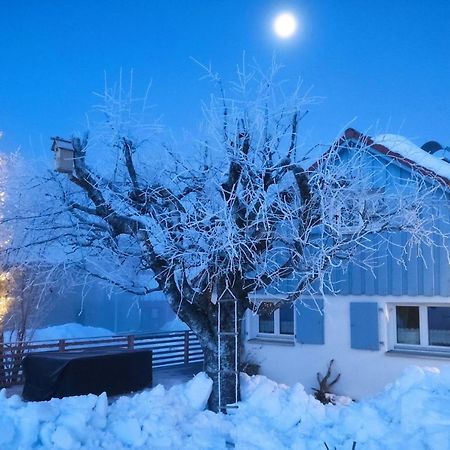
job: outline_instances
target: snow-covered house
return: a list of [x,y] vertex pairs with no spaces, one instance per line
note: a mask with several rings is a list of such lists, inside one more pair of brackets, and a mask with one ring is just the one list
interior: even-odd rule
[[[434,246],[420,245],[404,264],[399,264],[396,256],[405,237],[398,233],[389,240],[380,242],[376,266],[371,270],[366,270],[353,263],[345,270],[337,269],[332,271],[332,279],[338,295],[313,296],[305,297],[296,303],[295,308],[285,305],[274,312],[255,314],[249,313],[246,322],[245,350],[247,359],[260,363],[261,373],[277,381],[289,384],[300,382],[307,388],[317,388],[316,372],[325,372],[330,360],[334,358],[336,371],[341,373],[340,381],[335,386],[335,392],[359,399],[375,393],[397,378],[406,367],[413,365],[441,367],[450,364],[450,268],[448,255],[449,243],[440,241]],[[395,174],[398,180],[407,180],[413,171],[418,171],[441,185],[438,200],[449,215],[450,161],[446,160],[444,151],[432,154],[427,147],[419,148],[401,136],[385,135],[373,139],[349,128],[338,143],[345,151],[363,144],[378,157],[379,166],[373,169],[381,186],[386,174]],[[283,297],[266,295],[262,300],[269,302]]]

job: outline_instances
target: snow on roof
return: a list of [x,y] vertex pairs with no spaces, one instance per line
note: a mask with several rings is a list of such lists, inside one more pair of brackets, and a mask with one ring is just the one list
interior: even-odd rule
[[427,152],[414,144],[404,137],[402,136],[391,134],[384,134],[375,137],[372,139],[374,143],[382,146],[419,166],[428,170],[443,178],[450,180],[450,164],[447,162]]

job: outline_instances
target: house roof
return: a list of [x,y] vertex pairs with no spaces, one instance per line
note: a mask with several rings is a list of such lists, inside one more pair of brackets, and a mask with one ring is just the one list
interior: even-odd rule
[[[404,137],[390,134],[380,135],[373,138],[366,135],[352,128],[348,128],[341,137],[322,157],[326,157],[326,154],[337,147],[343,147],[344,143],[350,140],[360,142],[379,153],[392,159],[409,168],[416,170],[422,174],[435,179],[446,186],[450,187],[450,163],[440,159],[417,146]],[[320,160],[311,166],[311,170],[315,168]]]

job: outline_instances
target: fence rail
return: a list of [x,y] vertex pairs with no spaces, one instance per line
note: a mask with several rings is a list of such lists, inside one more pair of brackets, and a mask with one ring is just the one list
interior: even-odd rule
[[191,331],[183,331],[179,332],[170,332],[147,334],[126,335],[109,337],[63,339],[48,341],[20,342],[0,342],[0,388],[23,383],[22,361],[24,357],[30,353],[60,351],[80,351],[98,349],[122,349],[126,350],[143,349],[149,349],[153,351],[153,367],[184,365],[203,361],[203,354],[198,339]]

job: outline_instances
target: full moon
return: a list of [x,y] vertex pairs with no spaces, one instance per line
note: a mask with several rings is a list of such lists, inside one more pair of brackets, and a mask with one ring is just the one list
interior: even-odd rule
[[277,15],[273,23],[273,28],[276,35],[282,39],[286,39],[292,37],[295,32],[297,28],[297,21],[295,16],[291,13],[285,12]]

